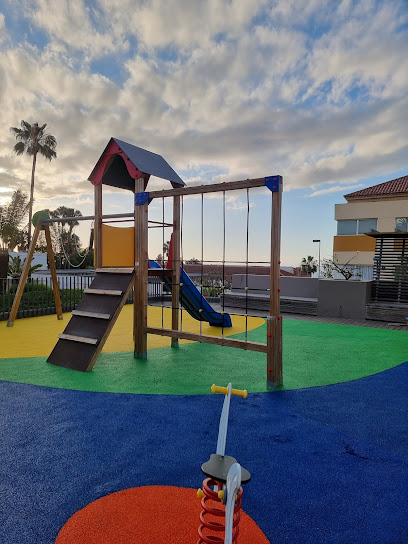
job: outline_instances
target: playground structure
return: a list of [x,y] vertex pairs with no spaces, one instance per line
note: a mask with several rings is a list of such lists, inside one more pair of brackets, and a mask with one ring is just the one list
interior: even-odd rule
[[[147,333],[171,338],[171,347],[178,347],[178,339],[196,341],[265,353],[267,366],[267,388],[273,390],[282,385],[282,321],[279,294],[282,177],[276,176],[188,187],[161,156],[116,139],[112,137],[88,179],[94,185],[95,205],[95,216],[64,218],[63,222],[94,219],[95,256],[95,279],[79,305],[48,359],[53,364],[67,368],[84,371],[91,370],[133,286],[134,288],[134,313],[133,318],[134,358],[147,359]],[[272,210],[270,260],[270,302],[266,344],[230,338],[199,334],[180,330],[179,316],[182,305],[199,320],[214,312],[206,307],[202,296],[189,308],[184,297],[189,293],[182,267],[181,252],[181,205],[184,196],[223,192],[253,188],[265,186],[271,191]],[[148,259],[148,205],[154,199],[173,198],[173,225],[171,268],[161,269]],[[45,233],[58,319],[63,319],[54,256],[52,251],[49,225],[62,219],[50,219],[39,216],[8,322],[8,327],[13,325],[24,288],[39,232],[42,228]],[[172,291],[171,328],[156,328],[147,326],[147,281],[149,275],[160,276]],[[134,195],[134,214],[102,215],[102,184],[132,191]],[[134,218],[134,229],[115,229],[115,231],[128,231],[126,235],[132,244],[129,251],[116,254],[113,258],[103,240],[109,236],[104,220],[130,218]],[[151,175],[170,181],[173,188],[147,192],[147,184]],[[229,316],[222,312],[218,326],[227,327]],[[121,247],[114,235],[112,248]]]

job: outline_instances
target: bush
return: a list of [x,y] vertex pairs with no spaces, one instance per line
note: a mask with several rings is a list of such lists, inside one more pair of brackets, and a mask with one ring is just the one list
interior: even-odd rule
[[[53,293],[52,288],[43,284],[35,282],[27,282],[24,287],[24,293],[30,293],[34,296],[43,293],[49,292]],[[7,293],[14,296],[17,290],[18,286],[18,281],[14,281],[12,285],[8,290]]]
[[63,307],[65,306],[70,307],[75,305],[75,306],[79,303],[83,296],[83,290],[77,289],[60,289],[60,293],[61,303]]
[[[29,282],[25,284],[23,293],[19,307],[19,310],[43,310],[55,307],[55,300],[52,288],[40,283],[31,283]],[[83,296],[83,290],[77,289],[60,289],[60,296],[62,306],[70,309],[77,305]],[[19,283],[15,282],[3,295],[0,295],[0,312],[10,312]]]
[[[19,307],[20,310],[24,310],[46,308],[54,306],[55,304],[53,293],[51,288],[41,284],[31,283],[26,283]],[[17,282],[6,291],[4,295],[0,297],[0,311],[6,312],[10,311],[13,303],[18,286]]]
[[[206,274],[202,277],[193,277],[192,281],[199,291],[201,292],[201,281],[202,283],[202,292],[204,296],[213,297],[218,297],[226,290],[231,288],[231,280],[226,279],[220,274]],[[224,281],[224,287],[222,286]]]
[[3,278],[7,278],[8,271],[9,255],[8,250],[6,249],[0,248],[0,279]]
[[203,287],[203,294],[204,296],[213,297],[219,297],[222,292],[222,289],[219,287]]

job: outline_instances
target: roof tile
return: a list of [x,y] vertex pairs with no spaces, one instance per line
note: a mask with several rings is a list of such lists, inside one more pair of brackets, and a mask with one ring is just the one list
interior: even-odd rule
[[408,193],[408,176],[404,176],[399,178],[392,180],[370,187],[345,195],[344,197],[347,201],[355,198],[374,197],[378,197],[386,195],[392,195]]

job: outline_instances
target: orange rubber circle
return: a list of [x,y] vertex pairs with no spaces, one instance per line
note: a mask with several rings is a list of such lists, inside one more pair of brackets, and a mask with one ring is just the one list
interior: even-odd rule
[[[160,543],[173,544],[191,544],[197,541],[200,522],[201,502],[197,497],[195,489],[167,486],[148,486],[127,489],[107,495],[89,504],[69,518],[58,534],[55,544],[156,544]],[[267,544],[270,542],[251,517],[242,511],[239,540],[240,544]]]

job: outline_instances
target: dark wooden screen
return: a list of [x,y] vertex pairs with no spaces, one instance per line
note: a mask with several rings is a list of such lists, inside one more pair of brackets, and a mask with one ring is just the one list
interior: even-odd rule
[[408,233],[388,233],[385,235],[377,234],[374,264],[372,291],[372,301],[386,301],[400,303],[408,303]]

